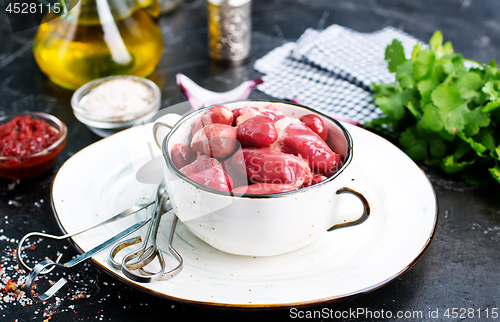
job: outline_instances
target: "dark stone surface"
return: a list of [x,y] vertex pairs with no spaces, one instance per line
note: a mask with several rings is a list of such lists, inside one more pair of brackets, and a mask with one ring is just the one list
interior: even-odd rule
[[[180,71],[207,88],[219,91],[229,90],[242,81],[260,76],[252,67],[254,61],[285,41],[294,41],[308,28],[323,28],[335,23],[363,32],[371,32],[389,25],[399,28],[426,42],[437,28],[452,42],[456,51],[468,58],[483,62],[500,57],[500,3],[496,0],[416,0],[342,0],[254,1],[253,22],[253,54],[249,61],[238,67],[221,66],[210,61],[207,54],[206,2],[199,0],[184,1],[180,10],[159,19],[165,42],[164,54],[154,74],[150,78],[162,88],[162,108],[185,100],[175,83],[175,74]],[[500,278],[497,270],[500,265],[500,190],[497,186],[480,189],[474,189],[428,170],[439,200],[439,222],[434,240],[422,258],[408,272],[378,290],[338,303],[302,309],[355,310],[362,307],[374,311],[423,311],[423,319],[411,318],[406,320],[445,321],[477,320],[479,310],[485,311],[500,310]],[[44,230],[50,233],[60,233],[50,206],[50,187],[53,176],[65,160],[84,147],[100,139],[74,118],[69,102],[72,93],[53,84],[38,69],[31,51],[34,29],[12,34],[2,4],[0,7],[0,115],[26,111],[43,111],[56,115],[66,123],[69,130],[67,146],[53,167],[39,178],[18,183],[0,178],[0,227],[3,237],[0,242],[3,270],[6,263],[13,263],[11,251],[16,245],[15,241],[28,232]],[[166,300],[134,290],[86,263],[68,273],[75,277],[60,297],[69,297],[58,303],[21,305],[15,301],[11,303],[0,302],[0,321],[45,320],[51,314],[51,321],[80,321],[95,320],[114,321],[182,320],[199,317],[227,320],[254,320],[260,318],[282,320],[290,318],[290,310],[251,311],[219,310],[194,306]],[[475,318],[444,318],[443,314],[447,308],[474,309]],[[59,248],[67,257],[76,254],[68,243]],[[91,297],[83,299],[69,299],[82,290]],[[440,319],[428,318],[428,311],[438,309],[440,313]],[[264,94],[254,90],[252,98],[265,98]],[[347,318],[346,321],[381,320]]]

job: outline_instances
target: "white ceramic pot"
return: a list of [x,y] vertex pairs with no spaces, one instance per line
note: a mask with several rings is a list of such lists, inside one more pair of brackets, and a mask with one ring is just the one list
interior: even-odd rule
[[[327,141],[331,148],[342,155],[344,162],[339,171],[333,176],[324,181],[312,186],[294,191],[271,195],[249,196],[237,196],[205,187],[186,177],[173,165],[169,152],[175,143],[182,143],[189,146],[193,123],[208,107],[193,112],[183,117],[176,115],[168,114],[157,121],[154,127],[155,140],[161,145],[164,162],[164,176],[173,208],[179,219],[199,238],[219,250],[238,255],[261,256],[269,256],[281,254],[299,249],[315,241],[324,234],[333,233],[336,228],[359,224],[367,219],[370,211],[367,199],[353,189],[349,178],[341,176],[353,158],[353,143],[350,134],[340,123],[321,113],[301,105],[279,102],[246,100],[223,104],[231,110],[249,105],[254,106],[265,106],[271,104],[286,115],[298,118],[306,114],[314,113],[320,116],[328,127],[329,135]],[[342,198],[347,198],[343,194],[355,195],[349,202],[352,211],[339,212],[338,202]]]

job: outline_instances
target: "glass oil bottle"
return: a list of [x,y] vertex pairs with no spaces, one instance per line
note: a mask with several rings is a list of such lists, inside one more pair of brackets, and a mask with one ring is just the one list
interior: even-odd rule
[[57,18],[50,20],[51,16],[46,16],[48,22],[42,23],[39,28],[33,45],[34,57],[41,70],[55,83],[65,88],[73,90],[88,82],[97,78],[113,75],[132,75],[143,77],[150,75],[154,70],[162,55],[163,43],[161,33],[156,20],[159,14],[159,7],[156,0],[79,0],[74,6],[70,5],[71,10]]

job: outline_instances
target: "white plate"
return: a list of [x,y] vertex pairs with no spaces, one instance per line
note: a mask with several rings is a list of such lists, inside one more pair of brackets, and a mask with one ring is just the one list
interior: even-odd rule
[[[365,187],[368,192],[372,211],[367,221],[358,226],[345,228],[328,233],[312,244],[297,251],[274,257],[250,257],[227,254],[217,250],[197,238],[180,222],[177,227],[173,246],[184,258],[184,270],[172,279],[148,284],[137,283],[126,279],[122,273],[111,266],[108,259],[109,251],[102,251],[92,258],[96,266],[118,279],[143,291],[166,298],[197,304],[231,307],[291,307],[328,302],[377,289],[404,273],[422,256],[433,237],[437,222],[437,203],[432,185],[420,168],[399,149],[384,139],[368,131],[345,123],[354,140],[354,160],[345,172],[344,179]],[[60,168],[53,182],[52,201],[55,215],[64,232],[71,232],[100,220],[133,205],[153,198],[156,185],[138,181],[136,177],[140,168],[154,158],[159,161],[160,152],[152,140],[152,125],[148,124],[124,131],[97,142],[74,155]],[[86,251],[150,214],[146,211],[74,237],[73,242],[82,251]],[[158,237],[160,248],[166,250],[172,217],[164,216]],[[148,177],[162,178],[162,171],[152,163]],[[171,256],[167,256],[171,265],[175,263]],[[146,227],[139,231],[144,237]]]

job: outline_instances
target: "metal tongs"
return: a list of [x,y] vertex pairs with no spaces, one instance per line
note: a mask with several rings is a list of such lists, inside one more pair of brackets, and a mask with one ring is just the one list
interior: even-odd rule
[[[124,218],[128,216],[138,212],[156,203],[155,201],[145,204],[136,205],[129,208],[106,219],[94,224],[90,226],[69,234],[66,234],[61,236],[57,236],[39,232],[32,232],[27,234],[22,238],[18,244],[16,251],[16,257],[17,261],[21,268],[28,272],[32,270],[22,259],[21,254],[23,250],[22,245],[28,238],[33,237],[39,237],[45,239],[60,240],[64,240],[90,230],[97,227],[108,223],[118,219]],[[44,270],[38,274],[46,274],[53,270],[54,266],[53,268]],[[62,256],[61,254],[57,259],[56,262],[59,262]]]
[[46,259],[35,265],[28,275],[25,282],[25,291],[27,294],[33,301],[40,302],[44,301],[52,297],[60,288],[66,284],[67,280],[62,278],[44,293],[41,295],[37,295],[32,292],[35,280],[42,274],[45,274],[57,266],[66,268],[70,268],[82,262],[91,257],[100,251],[112,245],[116,242],[145,225],[151,219],[147,219],[135,224],[87,252],[80,255],[68,262],[63,264],[56,261],[52,261],[51,259]]
[[[147,232],[145,241],[139,249],[130,252],[124,256],[120,263],[116,259],[117,254],[124,249],[140,242],[140,237],[131,238],[120,243],[113,247],[110,252],[109,257],[112,264],[116,269],[120,269],[125,276],[134,281],[142,283],[150,283],[155,281],[166,280],[175,276],[183,269],[183,260],[181,256],[172,246],[172,242],[177,222],[177,217],[173,212],[168,196],[165,191],[165,195],[159,197],[161,200],[157,205],[153,214],[151,222]],[[157,235],[162,216],[166,213],[173,214],[173,220],[168,242],[169,251],[179,264],[173,269],[165,272],[166,264],[163,253],[157,246]],[[160,269],[155,272],[151,272],[144,267],[152,262],[155,258],[159,261]],[[140,274],[136,274],[132,271],[139,271]],[[151,237],[151,245],[147,245]],[[135,262],[132,261],[137,258]]]
[[[165,279],[161,278],[164,272],[154,274],[142,268],[152,261],[155,257],[159,258],[162,269],[165,267],[163,255],[156,247],[156,233],[159,225],[159,221],[165,205],[167,210],[171,211],[171,207],[165,204],[168,199],[163,181],[158,187],[156,200],[153,202],[132,207],[91,226],[80,230],[74,233],[61,236],[57,236],[41,233],[33,232],[24,236],[19,243],[16,254],[17,260],[22,268],[30,272],[25,282],[25,291],[32,300],[38,302],[44,301],[52,297],[60,288],[66,284],[66,279],[62,278],[45,292],[41,295],[37,295],[32,292],[34,283],[39,275],[46,274],[53,270],[57,266],[66,268],[70,268],[80,263],[144,226],[146,224],[151,221],[148,231],[148,237],[154,226],[154,249],[150,247],[140,255],[137,268],[140,269],[142,274],[150,275],[149,280],[141,280],[141,282],[148,282]],[[135,224],[85,253],[78,256],[66,263],[59,263],[61,256],[58,257],[56,261],[50,259],[46,259],[37,264],[31,269],[24,263],[21,257],[22,245],[27,238],[34,236],[56,240],[60,240],[68,238],[84,232],[96,227],[110,222],[115,219],[122,218],[137,212],[153,204],[156,204],[152,217]],[[173,276],[182,270],[182,258],[171,245],[177,219],[174,214],[174,220],[171,231],[169,241],[169,250],[179,262],[179,266],[170,272],[164,273]],[[140,237],[134,238],[134,242],[128,244],[129,246],[138,243],[142,241]],[[132,279],[136,280],[136,274],[131,273]],[[126,241],[117,245],[123,245]]]

